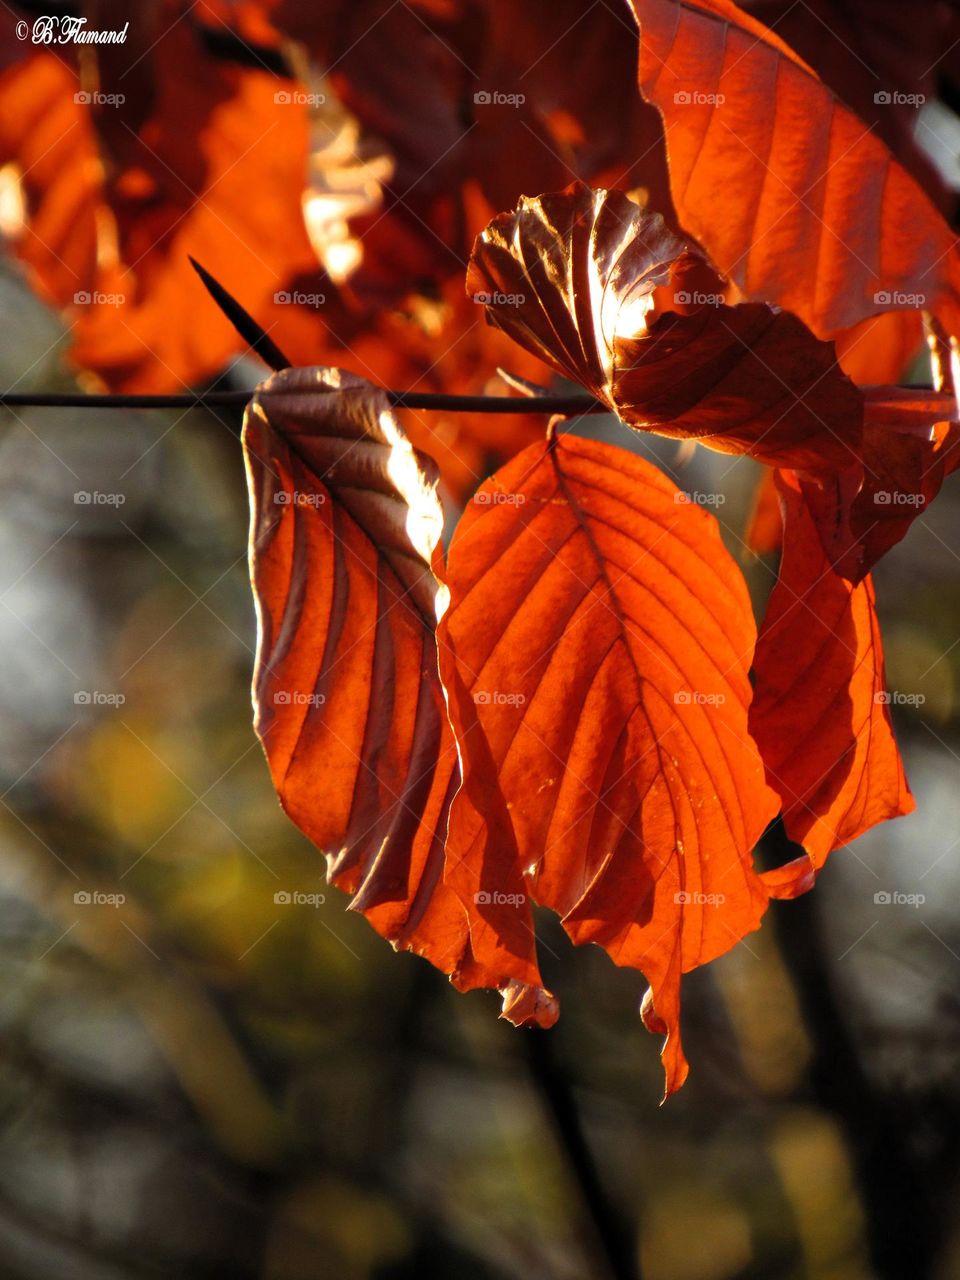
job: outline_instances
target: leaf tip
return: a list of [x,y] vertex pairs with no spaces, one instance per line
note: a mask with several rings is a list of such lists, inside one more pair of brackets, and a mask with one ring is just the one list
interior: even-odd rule
[[534,1027],[547,1030],[556,1023],[559,1017],[559,1002],[553,994],[545,989],[521,982],[515,979],[511,979],[500,988],[502,998],[502,1006],[500,1017],[509,1021],[518,1027]]

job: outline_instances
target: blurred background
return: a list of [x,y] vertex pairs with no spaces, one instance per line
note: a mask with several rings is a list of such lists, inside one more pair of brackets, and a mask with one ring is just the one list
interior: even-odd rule
[[[636,1270],[648,1280],[960,1280],[960,491],[950,485],[875,572],[894,716],[918,810],[833,856],[813,896],[771,906],[761,930],[684,984],[684,1039],[692,1070],[687,1086],[663,1108],[659,1045],[637,1016],[645,982],[591,947],[575,953],[554,919],[541,920],[543,976],[564,1007],[553,1032],[521,1032],[498,1020],[496,995],[458,995],[425,962],[392,951],[323,879],[323,860],[280,811],[250,719],[255,620],[246,567],[247,508],[236,412],[0,409],[0,1276],[5,1280],[421,1280],[615,1280]],[[463,298],[463,265],[473,232],[520,193],[561,188],[574,177],[619,185],[670,213],[657,118],[635,93],[636,34],[624,7],[564,0],[418,0],[396,4],[253,2],[145,0],[135,13],[106,0],[86,5],[38,4],[0,10],[0,236],[13,252],[0,264],[0,387],[17,390],[251,388],[261,375],[188,269],[189,251],[225,281],[296,361],[337,363],[387,386],[502,394],[495,367],[544,376]],[[960,28],[955,4],[756,2],[748,7],[777,28],[851,102],[956,222]],[[775,559],[752,556],[743,542],[760,470],[752,463],[633,435],[609,418],[572,425],[647,454],[716,514],[760,609],[775,578]],[[451,523],[477,482],[544,428],[541,420],[416,414],[405,425],[440,460]],[[97,61],[17,44],[13,18],[78,11],[107,28],[132,20],[130,43]],[[917,316],[851,336],[860,382],[891,382],[920,342]],[[875,106],[876,79],[905,96],[922,90],[922,111]],[[776,831],[761,856],[784,860]]]
[[[613,1214],[651,1280],[726,1280],[767,1277],[867,1280],[871,1249],[905,1239],[917,1276],[960,1277],[958,1037],[960,1033],[960,744],[958,495],[947,491],[877,572],[895,716],[918,809],[834,856],[810,899],[772,905],[761,931],[685,983],[685,1038],[693,1069],[688,1085],[662,1109],[658,1044],[636,1016],[644,982],[591,947],[576,954],[553,922],[543,920],[543,971],[564,1005],[546,1068],[528,1033],[498,1021],[495,995],[458,995],[426,963],[391,951],[322,879],[322,859],[280,812],[250,721],[249,685],[256,626],[245,567],[246,505],[236,421],[221,413],[34,410],[6,412],[0,452],[0,703],[0,962],[0,1272],[9,1277],[261,1277],[265,1279],[445,1277],[606,1277],[609,1272],[549,1100],[549,1077],[573,1096]],[[652,453],[690,493],[710,500],[759,601],[773,582],[772,566],[745,553],[742,540],[757,473],[751,462],[645,443],[607,418],[576,426]],[[19,319],[4,341],[0,381],[63,389],[62,330],[8,266],[0,284],[0,310]],[[228,375],[236,386],[257,375],[242,361]]]

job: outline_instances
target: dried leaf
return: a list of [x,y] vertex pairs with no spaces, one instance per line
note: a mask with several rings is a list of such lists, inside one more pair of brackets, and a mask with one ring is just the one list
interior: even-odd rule
[[[457,754],[439,680],[435,627],[447,597],[436,573],[443,516],[436,492],[437,469],[409,446],[382,393],[356,377],[331,369],[295,369],[276,374],[259,387],[245,415],[244,440],[252,502],[251,569],[260,625],[254,684],[255,722],[278,794],[288,814],[326,855],[330,881],[354,896],[353,903],[393,945],[424,955],[462,989],[483,986],[501,987],[512,1018],[550,1023],[556,1016],[556,1004],[537,980],[531,933],[522,962],[492,971],[483,962],[497,948],[470,945],[471,905],[465,907],[444,881],[444,839],[450,803],[460,784]],[[478,836],[480,844],[500,834],[493,814]],[[526,991],[517,974],[535,979],[537,991]],[[476,791],[473,779],[464,805]]]
[[[723,547],[715,518],[690,505],[660,471],[621,448],[568,436],[529,447],[482,486],[457,528],[448,559],[452,603],[439,631],[473,700],[479,730],[462,743],[465,754],[489,753],[515,830],[525,894],[559,912],[573,941],[601,943],[617,963],[641,969],[651,984],[656,1014],[669,1033],[664,1055],[667,1093],[679,1088],[687,1072],[679,1035],[680,974],[727,950],[758,924],[767,896],[750,860],[754,843],[777,808],[746,725],[751,693],[748,674],[756,632],[743,578]],[[461,896],[517,892],[506,861],[478,858],[470,846],[473,817],[463,812],[458,795],[450,811],[449,848],[462,859],[447,872]]]
[[745,453],[772,464],[812,468],[849,466],[857,457],[863,409],[862,395],[838,368],[832,347],[815,339],[795,317],[760,304],[726,306],[719,296],[692,292],[685,279],[700,257],[669,230],[661,217],[644,213],[622,193],[581,188],[521,201],[517,211],[497,216],[477,240],[468,270],[467,291],[487,301],[488,319],[530,350],[605,401],[627,423],[676,438],[692,439],[724,452]]
[[882,821],[911,812],[914,807],[890,722],[881,639],[871,578],[854,585],[834,571],[825,553],[796,476],[779,472],[777,482],[785,510],[784,551],[778,580],[767,606],[754,659],[755,691],[748,725],[762,752],[769,783],[781,796],[786,833],[810,855],[770,876],[771,894],[788,897],[807,890],[829,853]]
[[789,308],[820,337],[828,338],[881,311],[924,307],[941,312],[951,333],[960,331],[960,268],[953,232],[916,181],[894,160],[884,142],[846,106],[778,35],[729,0],[630,0],[641,29],[640,90],[664,118],[673,199],[681,225],[705,247],[716,266],[739,286],[745,296]]

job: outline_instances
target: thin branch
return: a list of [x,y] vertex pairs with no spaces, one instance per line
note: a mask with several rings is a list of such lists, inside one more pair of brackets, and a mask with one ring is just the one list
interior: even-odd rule
[[550,1034],[536,1029],[523,1032],[529,1071],[552,1125],[558,1143],[566,1159],[570,1174],[579,1190],[585,1212],[611,1280],[641,1280],[639,1264],[631,1233],[608,1198],[583,1128],[575,1096],[563,1071],[555,1059]]
[[[511,385],[527,393],[520,397],[464,396],[450,394],[385,391],[392,407],[432,411],[451,411],[481,413],[540,413],[562,417],[611,412],[609,406],[589,396],[555,396],[532,394],[537,389],[525,380],[502,374]],[[216,406],[244,406],[254,393],[243,391],[211,391],[174,395],[103,395],[23,393],[0,394],[0,407],[50,407],[140,409],[165,408],[188,408],[199,405]],[[216,304],[250,348],[274,370],[291,367],[291,363],[259,324],[219,281],[191,256],[190,262]]]
[[[537,413],[568,416],[611,412],[608,406],[588,396],[467,396],[438,393],[422,393],[386,390],[388,401],[393,407],[433,411],[453,411],[477,413]],[[165,395],[125,395],[70,393],[0,393],[0,407],[54,407],[124,409],[187,408],[197,406],[224,406],[243,407],[253,396],[253,391],[213,391]]]
[[[902,1276],[927,1277],[933,1275],[942,1228],[935,1209],[935,1179],[917,1131],[916,1110],[906,1095],[882,1089],[865,1066],[865,1048],[851,1029],[850,1011],[839,988],[823,926],[818,895],[810,892],[793,900],[771,903],[771,914],[785,965],[793,983],[813,1047],[809,1081],[821,1107],[840,1121],[848,1141],[865,1210],[865,1228],[872,1259],[871,1274],[882,1280],[898,1280]],[[779,821],[765,835],[760,845],[770,866],[781,865],[799,853]]]

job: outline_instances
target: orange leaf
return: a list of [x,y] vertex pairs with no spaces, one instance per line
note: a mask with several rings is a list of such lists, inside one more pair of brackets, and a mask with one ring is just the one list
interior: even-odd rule
[[[952,48],[956,35],[951,5],[925,5],[922,22],[917,20],[917,12],[902,0],[806,0],[800,5],[791,0],[752,0],[749,11],[786,41],[887,145],[930,195],[938,207],[949,213],[953,198],[919,142],[924,127],[917,124],[921,104],[936,97],[944,52]],[[867,381],[896,381],[896,376],[863,380]]]
[[[435,573],[443,521],[433,464],[410,447],[381,392],[354,376],[333,369],[295,369],[276,374],[259,387],[246,413],[243,441],[253,503],[250,560],[260,626],[254,684],[255,722],[283,808],[326,855],[329,880],[354,896],[353,903],[393,945],[424,955],[462,988],[501,987],[509,1017],[549,1024],[556,1016],[555,1002],[540,987],[529,933],[524,956],[511,967],[495,948],[480,946],[480,957],[496,956],[501,968],[490,972],[470,944],[470,914],[444,883],[444,838],[450,802],[459,785],[458,760],[438,674],[435,626],[447,597]],[[478,835],[479,845],[502,836],[493,816]],[[473,779],[464,806],[483,790]],[[533,979],[537,990],[528,990],[517,974]]]
[[[97,229],[92,210],[102,182],[102,168],[89,128],[90,109],[74,100],[80,84],[67,66],[48,53],[3,68],[0,78],[0,165],[18,178],[25,207],[25,222],[12,236],[12,245],[29,268],[43,300],[60,306],[73,302],[75,293],[93,288],[97,257]],[[1,48],[14,46],[18,58],[22,53],[14,34],[13,10],[0,14]]]
[[[228,322],[211,307],[188,262],[192,253],[221,280],[243,280],[243,303],[256,315],[292,275],[317,265],[302,221],[301,202],[307,158],[307,108],[284,104],[277,77],[262,69],[232,66],[208,55],[188,21],[166,23],[137,68],[136,79],[154,87],[147,120],[140,120],[143,103],[121,79],[127,100],[100,108],[75,98],[83,83],[67,62],[40,46],[19,44],[18,59],[0,73],[0,162],[20,169],[29,217],[16,246],[46,298],[71,309],[75,363],[98,374],[112,389],[151,392],[176,390],[217,373],[242,345]],[[16,44],[10,14],[0,16],[0,38]]]
[[960,329],[960,268],[952,230],[915,180],[894,160],[886,146],[777,35],[729,0],[630,0],[641,29],[640,91],[660,109],[665,125],[672,192],[680,223],[704,245],[715,265],[748,296],[789,308],[820,337],[830,337],[871,315],[897,308],[941,309],[953,334]]
[[[647,1024],[668,1028],[664,1057],[667,1094],[680,1087],[687,1070],[679,1035],[680,974],[728,950],[760,921],[767,895],[750,861],[753,845],[776,810],[775,796],[764,784],[760,756],[747,731],[748,673],[756,633],[744,581],[722,544],[714,517],[679,500],[679,491],[655,467],[618,447],[566,436],[527,448],[481,487],[455,532],[447,565],[452,602],[439,631],[473,700],[478,728],[461,743],[465,756],[488,752],[512,819],[527,894],[558,912],[574,942],[600,942],[618,964],[641,968],[651,984],[654,1009]],[[450,812],[447,877],[462,898],[513,890],[503,860],[481,860],[469,849],[474,820],[456,797]]]
[[836,340],[837,360],[844,372],[858,385],[898,384],[908,370],[912,361],[923,349],[923,328],[920,314],[910,311],[891,311],[874,316],[839,334]]
[[768,876],[774,896],[792,896],[809,888],[813,877],[832,850],[851,841],[879,822],[911,812],[915,805],[907,784],[888,712],[882,646],[872,581],[869,576],[855,586],[835,572],[825,553],[796,476],[778,472],[778,486],[785,509],[784,550],[779,579],[770,598],[758,640],[754,665],[756,687],[748,725],[762,752],[769,783],[781,795],[786,833],[810,855]]
[[747,547],[757,555],[767,555],[779,550],[782,540],[782,519],[775,481],[775,471],[765,467],[755,487],[752,506],[744,538]]
[[895,388],[868,389],[862,461],[828,475],[803,477],[801,483],[807,508],[816,525],[824,551],[835,572],[858,583],[883,556],[906,535],[915,519],[924,514],[939,492],[945,478],[960,462],[957,424],[943,419],[955,409],[952,395]]
[[813,468],[849,466],[858,454],[863,405],[861,394],[838,368],[832,347],[815,339],[795,317],[758,303],[726,307],[719,298],[685,289],[685,276],[703,260],[668,229],[660,216],[644,214],[624,193],[581,188],[521,201],[517,211],[497,216],[476,242],[467,276],[468,292],[488,300],[488,319],[567,376],[582,383],[629,424],[675,438],[695,440],[726,453],[745,453],[774,464]]

